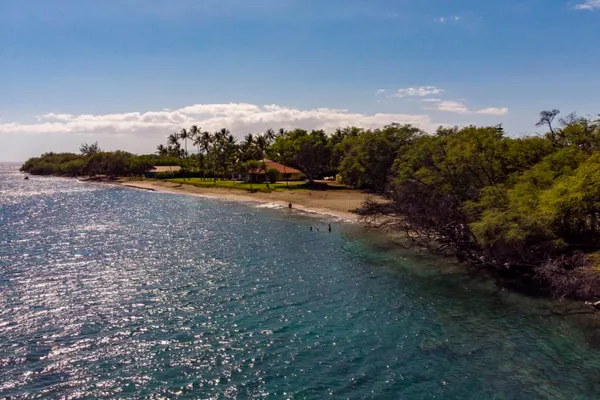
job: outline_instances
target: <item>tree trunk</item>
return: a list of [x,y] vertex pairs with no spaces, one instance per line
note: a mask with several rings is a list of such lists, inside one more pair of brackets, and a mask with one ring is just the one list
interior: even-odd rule
[[270,188],[268,180],[267,173],[266,164],[264,158],[264,153],[263,156],[263,169],[265,176],[265,182],[268,189]]

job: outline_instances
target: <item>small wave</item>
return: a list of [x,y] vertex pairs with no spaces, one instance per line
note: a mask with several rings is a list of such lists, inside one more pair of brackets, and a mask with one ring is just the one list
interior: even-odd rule
[[282,204],[274,203],[261,203],[256,205],[257,208],[275,209],[279,209],[287,207]]

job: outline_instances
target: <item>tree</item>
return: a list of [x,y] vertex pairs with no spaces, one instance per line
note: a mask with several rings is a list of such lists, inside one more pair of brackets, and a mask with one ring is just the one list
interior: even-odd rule
[[571,146],[579,148],[587,152],[591,152],[600,149],[600,121],[594,121],[581,117],[574,113],[572,113],[564,118],[560,118],[561,127],[556,133],[558,143],[562,146]]
[[[212,148],[213,155],[212,159],[213,163],[213,168],[216,172],[220,172],[221,176],[225,175],[227,170],[227,149],[227,139],[230,134],[229,130],[223,127],[222,129],[214,133],[213,138],[213,150]],[[215,174],[215,184],[217,179]]]
[[327,143],[327,138],[325,132],[320,131],[313,131],[308,135],[300,135],[293,143],[295,153],[294,160],[295,164],[299,167],[306,176],[311,185],[315,179],[327,169],[330,161],[331,151]]
[[[268,131],[273,132],[272,130],[268,130],[264,135],[261,135],[257,136],[256,141],[256,145],[259,151],[260,151],[260,155],[262,162],[262,167],[265,174],[267,170],[265,158],[266,152],[269,146],[269,140],[268,138],[270,134]],[[266,181],[267,188],[269,188],[269,184],[268,180],[264,180]]]
[[192,142],[192,146],[196,146],[198,150],[198,153],[200,153],[199,143],[197,140],[199,136],[200,132],[200,127],[199,129],[197,125],[192,125],[188,131],[188,135],[190,139]]
[[[211,155],[210,153],[213,140],[213,138],[209,132],[208,131],[204,131],[201,135],[201,145],[203,149],[205,152],[206,157],[206,161],[208,165],[212,165],[211,162]],[[212,172],[213,172],[214,175],[214,169]]]
[[275,138],[276,136],[275,131],[272,129],[270,128],[265,131],[264,136],[267,141],[267,145],[270,145]]
[[99,142],[95,142],[91,144],[84,143],[80,146],[80,150],[81,154],[89,157],[89,156],[93,155],[102,151],[99,146],[98,143]]
[[184,149],[185,147],[184,155],[186,159],[186,171],[189,170],[189,156],[187,148],[187,142],[190,137],[190,134],[185,128],[180,131],[179,136],[180,139],[184,140]]
[[540,112],[540,120],[536,123],[536,127],[540,127],[546,125],[549,127],[551,135],[552,142],[556,144],[556,134],[552,126],[552,123],[555,118],[561,111],[554,109],[551,111],[544,111]]
[[278,176],[279,173],[277,169],[273,168],[270,168],[265,171],[265,179],[267,183],[275,184],[277,180]]
[[235,160],[234,167],[234,172],[242,179],[240,180],[245,180],[248,176],[248,166],[238,158]]
[[237,139],[233,135],[229,134],[226,138],[225,143],[225,159],[226,175],[229,176],[229,172],[230,168],[233,169],[231,163],[236,158],[238,152]]
[[150,170],[154,165],[154,164],[150,158],[145,156],[138,156],[130,158],[129,169],[131,174],[136,175],[142,175],[146,172]]
[[286,170],[286,165],[293,164],[294,153],[288,139],[287,141],[285,133],[277,137],[271,148],[274,160],[282,164],[284,168],[284,177],[286,181],[286,186],[289,187],[289,176]]
[[[246,164],[246,170],[249,175],[250,175],[252,170],[255,173],[259,170],[260,166],[258,162],[255,160],[249,160]],[[253,190],[252,183],[253,185],[253,179],[249,176],[249,178],[250,184],[250,190]]]
[[157,149],[156,154],[161,157],[165,157],[169,155],[169,151],[167,147],[161,144],[157,146]]
[[[351,186],[364,189],[369,189],[379,193],[384,191],[391,178],[393,164],[399,153],[405,148],[411,145],[416,138],[424,133],[417,128],[409,125],[392,124],[381,129],[363,131],[360,136],[347,136],[339,142],[340,136],[335,137],[336,144],[333,151],[333,160],[340,154],[343,154],[339,167],[339,171],[345,183]],[[339,131],[338,136],[343,134]]]
[[86,163],[83,170],[85,174],[91,177],[97,175],[105,173],[103,169],[104,163],[104,153],[95,153],[87,159]]
[[251,160],[255,160],[260,158],[260,152],[256,146],[255,139],[254,135],[250,133],[246,135],[240,146],[241,160],[245,162]]
[[177,133],[172,133],[167,137],[167,141],[168,145],[173,146],[173,148],[180,149],[179,134]]

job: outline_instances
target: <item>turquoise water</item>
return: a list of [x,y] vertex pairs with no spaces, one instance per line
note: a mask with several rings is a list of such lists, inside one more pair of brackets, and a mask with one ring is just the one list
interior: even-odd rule
[[309,225],[325,227],[330,219],[254,205],[80,183],[72,180],[35,177],[25,182],[14,166],[0,166],[0,398],[127,398],[420,399],[591,399],[600,397],[600,352],[576,318],[557,315],[550,303],[496,290],[486,280],[469,278],[458,269],[442,261],[399,250],[376,235],[366,234],[354,225],[334,220],[334,232],[309,232]]

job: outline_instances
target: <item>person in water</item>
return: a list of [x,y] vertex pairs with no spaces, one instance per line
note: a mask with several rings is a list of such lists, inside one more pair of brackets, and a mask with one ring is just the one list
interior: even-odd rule
[[330,222],[328,225],[328,231],[331,232],[332,232],[332,228]]
[[310,231],[313,231],[313,227],[311,225],[310,227]]
[[292,204],[290,201],[288,206],[290,210],[292,208]]

